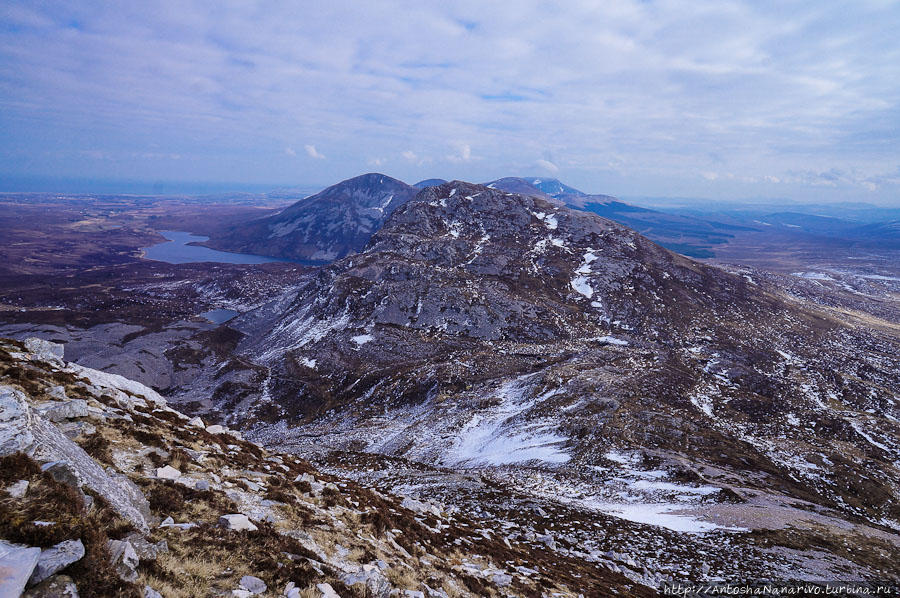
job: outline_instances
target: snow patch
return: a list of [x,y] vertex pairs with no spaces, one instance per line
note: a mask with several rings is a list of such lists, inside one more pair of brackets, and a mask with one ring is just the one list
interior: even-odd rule
[[516,425],[515,418],[539,402],[557,394],[560,390],[554,390],[530,399],[525,397],[528,391],[526,380],[532,376],[524,376],[505,384],[496,392],[496,398],[500,399],[500,403],[489,410],[475,413],[463,427],[447,455],[448,463],[465,464],[471,466],[503,465],[535,460],[550,463],[565,463],[571,458],[561,447],[568,439],[547,429],[545,425],[531,421],[524,425]]
[[362,345],[375,339],[372,335],[367,333],[368,334],[364,334],[351,337],[350,340],[358,346]]
[[668,503],[635,504],[619,503],[600,503],[594,506],[601,512],[633,522],[657,526],[679,532],[699,534],[717,530],[742,531],[738,528],[730,528],[697,519],[689,515],[677,512],[683,505]]
[[588,281],[587,276],[577,276],[571,280],[571,285],[574,290],[589,299],[593,298],[594,291]]

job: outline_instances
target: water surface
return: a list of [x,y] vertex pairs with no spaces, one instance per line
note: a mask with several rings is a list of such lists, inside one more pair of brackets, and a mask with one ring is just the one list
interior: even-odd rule
[[238,264],[256,264],[286,261],[271,257],[220,251],[206,247],[187,244],[194,242],[205,242],[209,237],[179,231],[159,231],[159,233],[169,240],[143,249],[145,259],[177,264],[200,262],[212,262]]
[[216,324],[222,324],[236,317],[240,312],[234,310],[221,308],[223,309],[215,309],[200,313],[199,316],[204,318]]

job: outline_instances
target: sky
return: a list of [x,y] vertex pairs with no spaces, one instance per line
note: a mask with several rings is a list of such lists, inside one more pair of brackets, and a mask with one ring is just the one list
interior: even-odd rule
[[114,188],[117,182],[146,181],[172,189],[200,182],[223,188],[327,185],[365,172],[382,172],[409,182],[432,177],[482,182],[505,176],[552,176],[585,191],[625,196],[685,196],[729,199],[772,197],[821,202],[856,201],[900,206],[900,2],[878,1],[590,1],[443,2],[419,1],[165,2],[4,1],[0,7],[0,187],[45,186],[75,180]]

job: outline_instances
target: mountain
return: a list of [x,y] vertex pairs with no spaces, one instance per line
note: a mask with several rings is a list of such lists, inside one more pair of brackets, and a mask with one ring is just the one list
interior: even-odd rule
[[553,178],[529,177],[525,177],[524,180],[541,191],[555,198],[560,198],[564,196],[573,197],[588,195],[580,191],[563,183],[557,179]]
[[303,262],[326,263],[360,250],[392,212],[415,195],[417,189],[383,174],[371,173],[346,180],[299,201],[277,214],[231,227],[221,232],[211,234],[211,239],[205,244],[216,249],[276,257]]
[[436,186],[446,183],[447,181],[443,179],[431,178],[417,182],[413,186],[418,189],[423,189],[427,187]]
[[594,213],[629,227],[670,249],[692,257],[713,257],[713,246],[728,242],[737,231],[752,230],[748,227],[722,223],[699,217],[671,214],[628,204],[612,196],[599,194],[587,194],[564,184],[556,179],[506,177],[490,182],[487,186],[510,192],[556,200],[569,207]]
[[536,197],[547,200],[552,197],[528,180],[520,177],[505,177],[484,183],[486,187],[503,191]]
[[210,425],[172,409],[154,390],[128,379],[64,361],[62,346],[32,338],[21,342],[0,338],[0,577],[0,596],[18,598],[28,585],[26,596],[81,596],[85,598],[184,596],[368,596],[415,595],[499,597],[510,594],[539,595],[543,589],[570,598],[601,588],[622,596],[651,596],[653,592],[600,563],[587,563],[506,537],[503,527],[436,502],[389,495],[319,471],[297,456],[269,452],[222,425]]
[[[700,264],[665,249],[632,230],[591,213],[566,208],[539,198],[456,181],[424,190],[394,213],[361,252],[324,268],[274,317],[243,316],[233,324],[246,335],[239,349],[244,358],[269,368],[265,397],[244,413],[251,435],[268,446],[308,455],[329,471],[445,499],[510,523],[511,527],[549,525],[550,519],[526,513],[555,511],[552,521],[576,522],[551,533],[582,558],[622,545],[645,570],[637,576],[649,584],[667,571],[683,571],[682,577],[791,578],[846,570],[867,579],[885,567],[897,576],[900,571],[883,556],[900,543],[899,396],[900,342],[889,327],[852,327],[751,277]],[[830,548],[824,557],[817,547],[842,545],[852,537],[859,554]],[[773,548],[792,551],[790,559],[774,556]],[[754,517],[760,508],[779,521]]]

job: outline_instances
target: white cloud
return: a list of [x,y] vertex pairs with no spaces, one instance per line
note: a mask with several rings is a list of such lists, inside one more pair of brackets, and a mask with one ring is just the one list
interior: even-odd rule
[[553,174],[559,174],[559,167],[551,161],[544,159],[538,159],[535,164],[539,167]]
[[286,147],[284,151],[288,155],[294,157],[297,155],[295,150],[294,149],[290,147]]
[[314,145],[306,144],[304,148],[308,156],[309,156],[315,159],[325,159],[325,156],[318,152]]
[[[159,10],[145,3],[98,4],[50,0],[6,11],[13,26],[0,30],[0,129],[22,159],[0,167],[5,170],[44,167],[53,172],[103,175],[109,165],[77,155],[82,150],[114,155],[120,175],[152,179],[173,175],[228,180],[238,171],[259,181],[329,182],[359,173],[372,156],[391,156],[392,175],[410,179],[450,172],[476,181],[517,174],[515,167],[529,164],[557,173],[533,159],[537,155],[565,164],[565,172],[589,191],[639,195],[664,193],[676,186],[683,195],[709,189],[709,173],[723,173],[712,183],[739,194],[773,177],[800,190],[827,183],[830,169],[853,174],[857,183],[831,181],[837,190],[870,181],[884,197],[897,197],[897,178],[875,179],[895,169],[900,127],[900,7],[895,3],[839,3],[833,0],[762,4],[746,0],[647,3],[639,0],[599,3],[582,0],[557,7],[534,0],[522,0],[515,7],[475,2],[405,4],[397,0],[361,4],[346,0],[311,5],[300,11],[291,3],[268,5],[265,11],[237,1],[212,12],[205,3],[186,0],[175,10]],[[303,148],[312,160],[267,160],[284,139],[310,139],[330,150],[327,162],[313,144]],[[137,158],[153,142],[160,143],[159,152],[185,156],[176,166]],[[42,156],[55,147],[67,147],[70,158],[48,163]],[[826,173],[826,177],[801,177],[795,173]],[[286,156],[304,152],[287,147]]]
[[472,160],[472,154],[470,145],[464,143],[458,145],[455,153],[452,153],[447,156],[447,160],[451,162],[468,162]]

